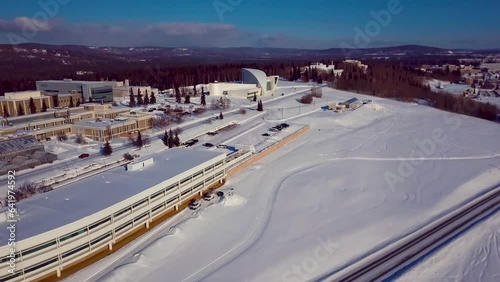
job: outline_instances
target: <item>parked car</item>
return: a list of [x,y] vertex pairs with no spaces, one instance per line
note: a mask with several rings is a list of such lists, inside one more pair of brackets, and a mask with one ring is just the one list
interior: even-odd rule
[[208,192],[203,195],[203,200],[208,201],[210,201],[215,198],[214,194],[212,192]]
[[218,147],[216,148],[226,149],[227,147],[228,146],[224,144],[220,144],[216,146]]
[[280,130],[275,127],[273,127],[269,129],[270,131],[275,132],[279,132]]
[[204,143],[203,146],[206,147],[211,148],[209,147],[213,147],[215,146],[211,143]]
[[213,136],[219,133],[216,131],[211,131],[206,134],[208,135]]
[[262,136],[270,137],[269,136],[271,135],[268,133],[263,133]]
[[188,207],[193,210],[199,209],[198,208],[201,206],[200,201],[199,203],[196,199],[192,199],[190,202]]
[[289,126],[290,125],[286,123],[282,123],[279,125],[283,128],[288,128]]
[[81,154],[79,157],[79,159],[81,159],[89,157],[89,154],[88,153],[83,153],[85,154]]

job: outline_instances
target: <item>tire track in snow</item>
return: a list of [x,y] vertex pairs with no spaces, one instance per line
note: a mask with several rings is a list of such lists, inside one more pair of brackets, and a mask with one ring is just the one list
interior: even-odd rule
[[[266,205],[258,221],[250,234],[232,248],[202,268],[198,269],[198,270],[182,280],[183,281],[199,281],[208,277],[218,270],[226,265],[246,251],[257,242],[266,228],[269,222],[274,204],[282,184],[290,177],[297,173],[317,167],[331,162],[355,160],[372,161],[393,161],[416,160],[474,160],[495,158],[500,157],[500,153],[492,155],[473,157],[457,157],[444,159],[440,158],[376,158],[354,157],[334,158],[310,165],[298,168],[289,172],[284,176],[278,180],[277,184],[274,185],[270,191]],[[268,165],[271,165],[279,160],[276,160]]]

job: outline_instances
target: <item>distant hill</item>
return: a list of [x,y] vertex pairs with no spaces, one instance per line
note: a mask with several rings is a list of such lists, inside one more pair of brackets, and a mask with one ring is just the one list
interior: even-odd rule
[[321,50],[282,48],[185,48],[153,47],[96,47],[88,46],[31,44],[16,45],[0,45],[0,76],[14,67],[17,69],[16,75],[22,75],[38,73],[40,74],[52,70],[66,70],[97,71],[113,69],[120,69],[126,67],[139,67],[143,65],[158,66],[176,66],[213,63],[228,63],[248,61],[295,60],[313,61],[319,59],[343,59],[347,56],[363,59],[382,57],[404,57],[438,55],[449,55],[458,51],[425,46],[412,45],[378,48],[356,49],[348,49],[334,48]]

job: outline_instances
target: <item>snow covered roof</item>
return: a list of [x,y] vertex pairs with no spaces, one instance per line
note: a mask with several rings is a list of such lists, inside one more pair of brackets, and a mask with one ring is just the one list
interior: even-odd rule
[[[16,240],[22,240],[63,226],[93,214],[118,203],[184,172],[220,156],[226,156],[221,152],[206,150],[197,150],[182,148],[174,148],[152,155],[155,163],[142,170],[136,171],[128,171],[122,166],[88,177],[54,190],[17,203],[19,209],[21,213],[21,219],[18,223]],[[8,226],[7,222],[0,219],[0,229],[4,230]],[[0,231],[0,240],[7,240],[8,233]]]

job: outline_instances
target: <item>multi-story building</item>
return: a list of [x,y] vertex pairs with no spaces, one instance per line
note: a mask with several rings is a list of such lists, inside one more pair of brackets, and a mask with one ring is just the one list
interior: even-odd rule
[[105,118],[97,118],[93,120],[82,120],[74,123],[74,133],[79,133],[95,141],[104,142],[116,137],[122,136],[127,133],[131,133],[135,131],[143,131],[152,128],[152,117],[148,114],[141,114],[127,115],[123,114],[113,119]]
[[47,95],[54,96],[61,94],[65,94],[75,92],[81,95],[82,100],[86,102],[90,101],[94,101],[113,102],[113,87],[105,84],[107,83],[96,81],[75,81],[71,79],[65,79],[63,80],[53,80],[37,81],[36,84],[37,90],[41,90],[47,92]]
[[[198,151],[180,148],[174,148],[156,155],[151,159],[137,160],[127,165],[127,169],[118,167],[67,185],[62,189],[58,189],[48,192],[48,197],[35,197],[16,203],[21,220],[15,221],[16,247],[3,244],[0,248],[0,281],[10,282],[25,281],[55,281],[69,269],[77,269],[97,256],[109,254],[111,250],[163,220],[186,204],[193,198],[214,186],[224,182],[226,175],[226,153],[206,150]],[[3,220],[0,224],[0,228],[7,232],[0,232],[0,240],[8,243],[10,222]]]
[[4,97],[0,97],[0,113],[2,117],[13,117],[17,116],[21,108],[24,114],[30,114],[30,100],[33,100],[36,110],[36,112],[40,112],[44,108],[44,104],[47,109],[53,107],[53,102],[51,98],[46,96],[42,95],[41,91],[24,91],[22,92],[8,92],[4,94]]

